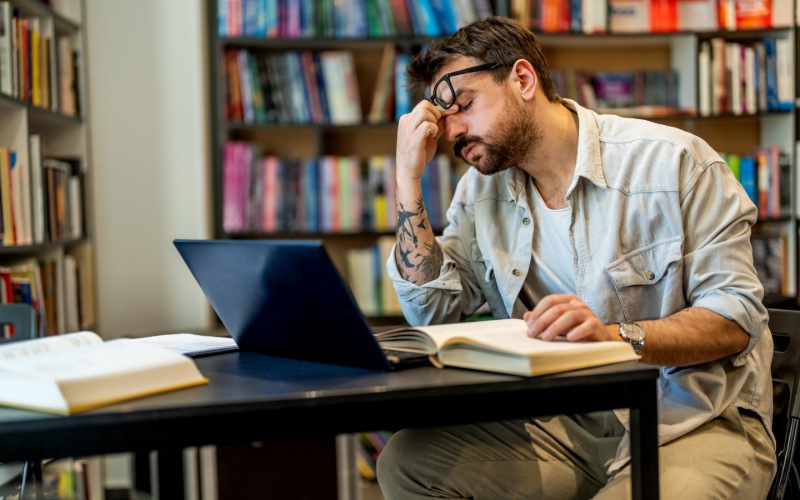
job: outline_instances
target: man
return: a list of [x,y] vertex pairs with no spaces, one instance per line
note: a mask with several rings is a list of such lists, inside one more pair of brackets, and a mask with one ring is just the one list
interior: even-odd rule
[[[430,96],[398,121],[397,180],[398,227],[395,254],[386,264],[408,321],[413,324],[458,322],[486,303],[495,318],[523,317],[529,325],[529,336],[547,340],[565,336],[568,341],[630,341],[645,362],[661,365],[659,415],[659,458],[662,499],[736,498],[749,500],[766,497],[775,469],[770,365],[773,347],[749,241],[757,211],[720,156],[701,139],[683,131],[645,121],[597,114],[557,95],[550,80],[547,64],[534,35],[513,20],[493,17],[468,26],[415,57],[408,68],[409,82]],[[630,497],[628,419],[624,410],[431,429],[403,430],[393,436],[378,460],[378,479],[387,500],[431,497],[484,498],[620,499]],[[427,220],[419,179],[442,134],[455,144],[455,154],[474,166],[460,181],[448,213],[449,226],[436,239]]]

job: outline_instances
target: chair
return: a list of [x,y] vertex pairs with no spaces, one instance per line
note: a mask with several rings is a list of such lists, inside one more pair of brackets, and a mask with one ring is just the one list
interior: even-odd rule
[[17,303],[11,304],[0,304],[0,326],[14,325],[14,337],[7,339],[0,337],[0,343],[11,341],[20,340],[32,339],[37,337],[38,327],[38,321],[37,313],[33,307],[27,304]]
[[[796,489],[800,484],[793,461],[800,427],[800,398],[798,394],[800,388],[800,311],[769,309],[769,324],[775,345],[772,367],[774,394],[774,410],[773,429],[778,440],[778,467],[769,498],[773,500],[787,498],[787,488],[793,475],[795,480],[793,483]],[[793,495],[799,495],[800,491],[795,490]]]
[[[0,344],[7,342],[32,339],[38,336],[39,328],[38,315],[34,308],[27,304],[16,303],[12,304],[0,304],[0,328],[8,325],[13,326],[13,337],[4,339],[0,332]],[[41,490],[42,478],[42,470],[41,463],[36,461],[27,461],[22,467],[22,474],[19,498],[26,498],[26,485],[30,476],[36,486],[35,498],[44,498]]]

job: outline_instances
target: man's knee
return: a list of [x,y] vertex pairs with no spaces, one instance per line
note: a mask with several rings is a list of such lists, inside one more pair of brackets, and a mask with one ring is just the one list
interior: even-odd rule
[[404,472],[408,473],[407,469],[412,468],[418,461],[414,459],[414,455],[419,456],[420,453],[424,453],[423,449],[425,442],[418,436],[422,431],[411,429],[403,429],[393,434],[379,455],[376,467],[379,481],[388,480]]

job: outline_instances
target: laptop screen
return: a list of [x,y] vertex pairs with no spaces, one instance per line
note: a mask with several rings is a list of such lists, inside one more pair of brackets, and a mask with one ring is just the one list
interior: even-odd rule
[[320,241],[280,240],[175,240],[174,244],[220,319],[241,350],[276,356],[379,370],[390,370],[391,366],[373,336],[370,328],[348,289]]

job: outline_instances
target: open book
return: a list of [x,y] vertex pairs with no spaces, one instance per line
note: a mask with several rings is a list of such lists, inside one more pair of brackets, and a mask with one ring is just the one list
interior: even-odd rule
[[0,345],[0,404],[10,406],[66,415],[100,406],[130,399],[207,383],[192,359],[186,356],[145,343],[122,339],[105,342],[95,333],[85,331],[30,340],[15,341]]
[[375,333],[376,338],[382,348],[429,354],[432,362],[439,366],[449,366],[529,376],[540,375],[638,359],[632,347],[626,342],[607,341],[599,342],[569,342],[562,338],[551,341],[528,338],[526,321],[519,319],[495,320],[413,327],[406,327]]

